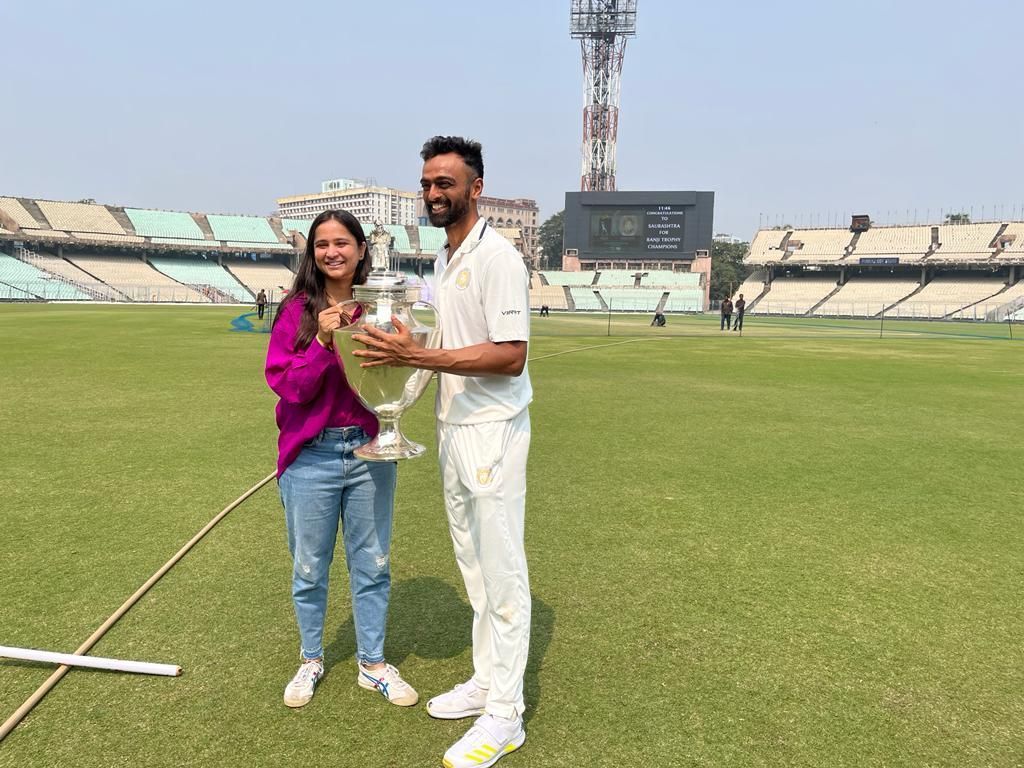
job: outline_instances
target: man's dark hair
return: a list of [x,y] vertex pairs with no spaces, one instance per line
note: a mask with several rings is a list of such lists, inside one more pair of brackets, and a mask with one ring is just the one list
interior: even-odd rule
[[474,172],[477,178],[484,178],[484,166],[482,154],[482,146],[479,142],[461,137],[451,136],[434,136],[424,144],[420,154],[422,159],[426,161],[438,155],[452,153],[459,155],[463,160]]

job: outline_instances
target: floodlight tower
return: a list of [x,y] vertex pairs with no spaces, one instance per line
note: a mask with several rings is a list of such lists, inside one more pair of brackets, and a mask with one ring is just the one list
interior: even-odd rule
[[584,71],[583,152],[581,191],[615,191],[615,159],[621,75],[626,40],[636,34],[636,0],[571,0],[570,23],[572,39],[580,39]]

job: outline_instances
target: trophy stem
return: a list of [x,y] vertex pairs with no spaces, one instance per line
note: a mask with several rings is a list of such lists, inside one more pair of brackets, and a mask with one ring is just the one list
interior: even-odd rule
[[426,449],[423,445],[410,441],[402,434],[398,422],[398,417],[393,417],[378,412],[379,432],[369,443],[353,451],[357,457],[367,461],[395,461],[401,459],[416,457],[424,453]]

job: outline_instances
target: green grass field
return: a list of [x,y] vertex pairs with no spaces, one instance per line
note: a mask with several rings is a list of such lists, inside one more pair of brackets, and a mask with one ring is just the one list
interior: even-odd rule
[[[667,329],[650,329],[648,317],[564,316],[535,319],[530,367],[535,393],[526,531],[534,604],[532,648],[526,680],[528,741],[500,766],[1014,766],[1024,764],[1024,528],[1022,510],[1024,344],[1005,326],[886,322],[882,339],[877,321],[748,320],[745,335],[719,333],[715,317],[670,318]],[[0,644],[71,652],[218,511],[274,469],[274,398],[262,376],[266,335],[229,332],[238,309],[0,305]],[[181,664],[180,679],[73,670],[0,746],[0,766],[439,766],[442,753],[469,724],[430,720],[422,706],[402,710],[355,686],[354,643],[341,552],[337,558],[328,624],[327,674],[311,704],[293,712],[280,702],[299,650],[288,589],[290,568],[277,489],[272,483],[232,513],[107,634],[92,654]],[[394,582],[387,652],[424,699],[470,676],[469,610],[451,550],[441,502],[429,395],[402,421],[406,432],[432,450],[400,467],[393,554]],[[47,665],[0,660],[0,719],[6,719],[51,673]]]

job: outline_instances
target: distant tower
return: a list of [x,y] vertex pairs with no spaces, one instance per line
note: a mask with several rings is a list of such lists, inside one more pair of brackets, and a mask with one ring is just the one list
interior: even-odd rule
[[580,39],[584,69],[583,152],[581,191],[615,191],[616,146],[621,74],[626,40],[636,34],[636,0],[571,0],[570,25],[572,39]]

